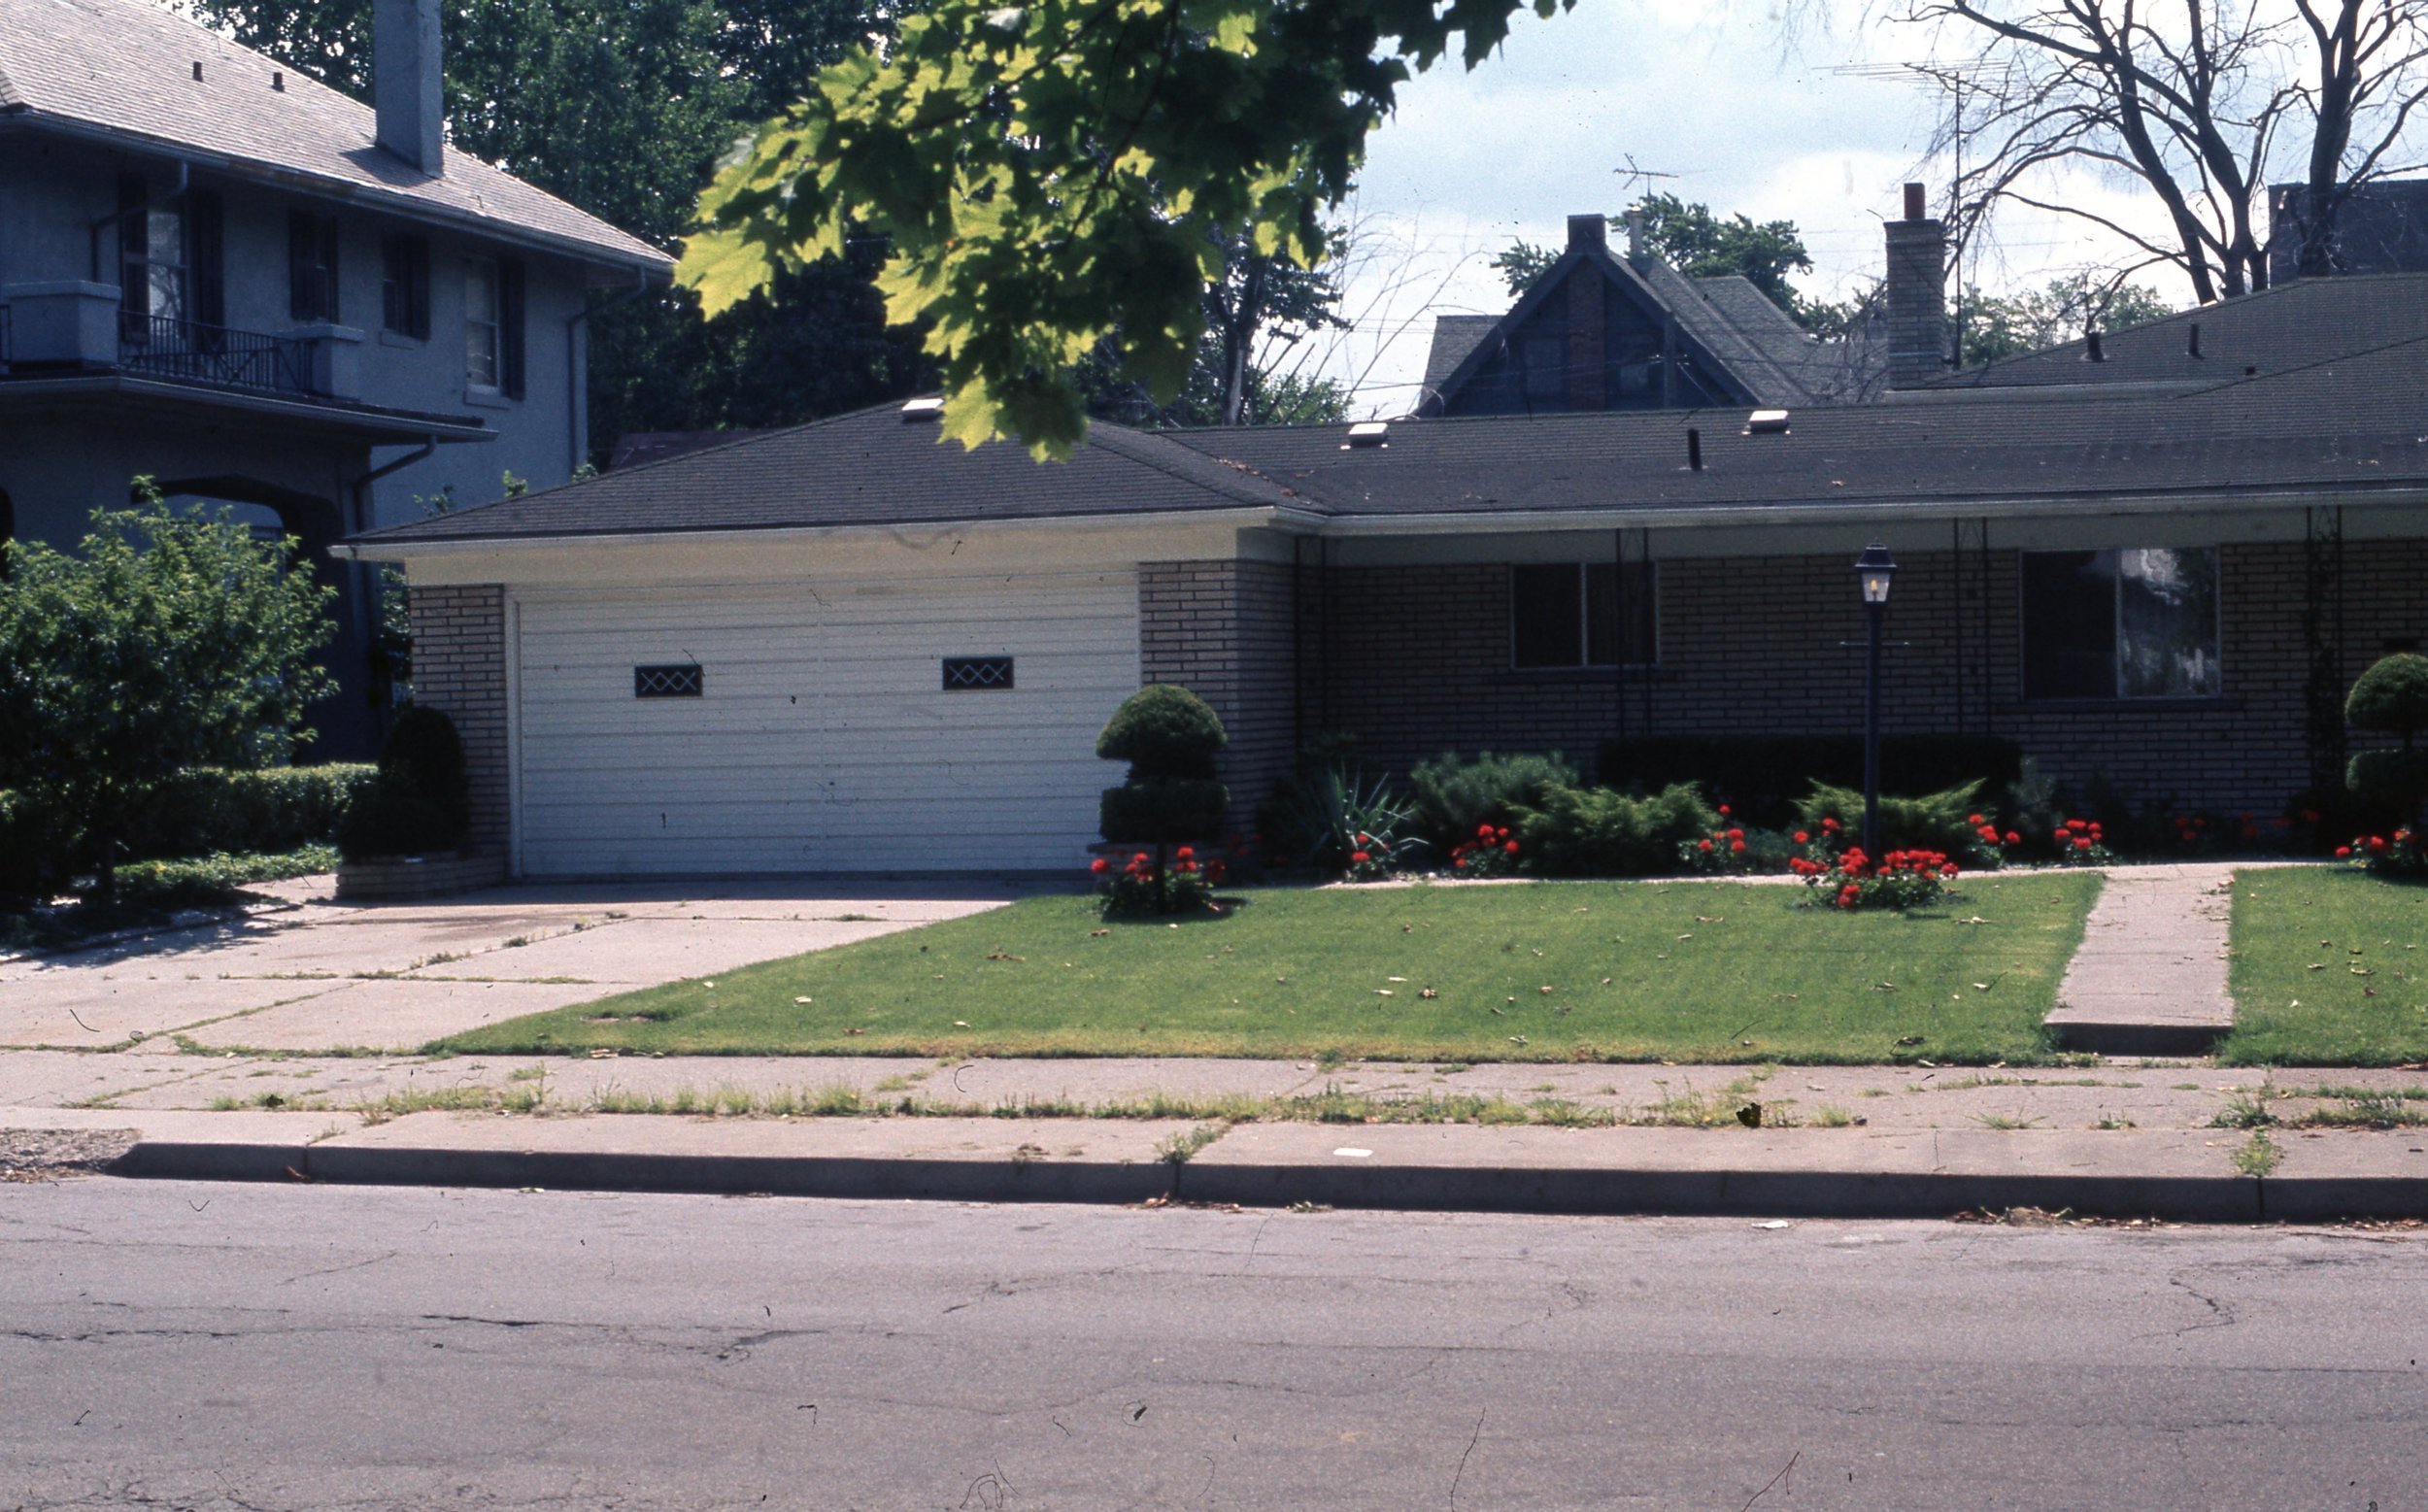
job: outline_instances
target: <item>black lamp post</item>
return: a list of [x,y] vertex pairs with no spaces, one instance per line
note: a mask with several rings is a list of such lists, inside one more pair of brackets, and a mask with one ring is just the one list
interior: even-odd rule
[[1867,546],[1855,563],[1867,618],[1865,735],[1864,757],[1865,809],[1862,843],[1867,857],[1875,868],[1880,862],[1878,813],[1880,779],[1881,669],[1883,625],[1895,564],[1886,546],[1876,543]]

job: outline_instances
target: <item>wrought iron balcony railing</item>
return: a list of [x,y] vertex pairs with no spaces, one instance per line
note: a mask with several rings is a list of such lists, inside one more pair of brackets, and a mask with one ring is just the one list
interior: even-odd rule
[[131,311],[119,312],[119,365],[127,372],[175,381],[302,396],[316,393],[308,340],[233,329]]

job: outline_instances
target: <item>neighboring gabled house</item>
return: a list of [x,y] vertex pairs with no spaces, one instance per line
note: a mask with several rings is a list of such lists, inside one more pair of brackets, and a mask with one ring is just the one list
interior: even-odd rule
[[1505,315],[1437,317],[1417,415],[1428,417],[1692,408],[1719,404],[1776,407],[1862,401],[1874,395],[1886,378],[1885,357],[1868,330],[1826,343],[1804,331],[1750,281],[1738,275],[1689,279],[1638,245],[1622,257],[1610,252],[1603,216],[1569,216],[1567,248]]
[[[436,0],[375,0],[375,106],[358,103],[145,0],[0,0],[0,527],[30,539],[73,543],[94,506],[125,504],[132,475],[152,475],[172,496],[231,503],[300,537],[318,560],[340,535],[421,517],[417,499],[451,492],[457,505],[494,499],[508,471],[543,488],[565,481],[586,456],[585,319],[595,290],[662,285],[672,268],[663,252],[442,142]],[[317,716],[324,752],[363,753],[375,737],[380,689],[369,659],[374,600],[360,572],[346,572],[340,642],[329,654],[344,691]]]
[[[1017,445],[938,446],[933,400],[860,413],[356,539],[341,550],[406,568],[418,638],[448,671],[416,691],[460,719],[478,776],[479,831],[526,875],[782,871],[1050,870],[1078,864],[1096,827],[1096,793],[1119,773],[1091,755],[1102,720],[1141,682],[1180,682],[1206,696],[1232,731],[1222,768],[1243,820],[1316,734],[1346,732],[1375,772],[1455,750],[1562,749],[1585,761],[1610,737],[1855,732],[1864,703],[1853,558],[1876,539],[1898,557],[1885,711],[1891,732],[2006,736],[2078,791],[2098,778],[2137,800],[2268,817],[2342,770],[2344,689],[2376,656],[2428,638],[2428,332],[2303,364],[2160,382],[1922,390],[1880,403],[1798,406],[1757,424],[1749,405],[1150,433],[1100,423],[1070,464],[1033,464]],[[2362,328],[2337,302],[2382,299],[2367,279],[2320,283],[2300,327]]]

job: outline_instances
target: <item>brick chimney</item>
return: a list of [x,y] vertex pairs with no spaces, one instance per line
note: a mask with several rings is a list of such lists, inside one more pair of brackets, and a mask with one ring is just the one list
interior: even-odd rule
[[[1599,268],[1580,268],[1565,281],[1567,321],[1566,388],[1568,409],[1578,411],[1599,411],[1607,407],[1605,281]],[[1573,215],[1568,218],[1568,250],[1607,252],[1607,218],[1598,215]]]
[[439,0],[373,0],[373,93],[377,144],[433,178],[443,175],[443,122]]
[[1887,317],[1888,384],[1892,387],[1914,386],[1943,375],[1949,365],[1945,297],[1945,237],[1942,222],[1926,215],[1925,185],[1909,183],[1904,186],[1904,218],[1886,224],[1885,298]]

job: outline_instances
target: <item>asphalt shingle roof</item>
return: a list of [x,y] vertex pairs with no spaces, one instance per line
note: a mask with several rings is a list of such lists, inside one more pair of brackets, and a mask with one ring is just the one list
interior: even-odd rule
[[[2166,384],[2198,386],[2244,376],[2268,376],[2309,366],[2339,354],[2428,336],[2428,274],[2392,274],[2296,281],[2256,293],[2203,306],[2123,331],[2102,334],[2103,361],[2090,362],[2085,339],[1945,376],[1929,386],[1939,389],[2079,385]],[[2200,355],[2191,351],[2193,326],[2200,331]]]
[[[319,190],[392,204],[399,212],[477,223],[594,260],[665,274],[673,263],[661,251],[493,166],[450,146],[442,178],[429,178],[376,144],[373,109],[145,0],[0,0],[0,124],[14,118],[222,156],[233,170],[268,177],[299,176]],[[277,71],[286,73],[282,90],[270,87]]]
[[1287,502],[1280,489],[1234,465],[1181,445],[1169,436],[1100,422],[1066,463],[1036,463],[1018,444],[991,443],[972,451],[941,438],[937,424],[906,421],[897,405],[888,405],[601,475],[592,479],[374,533],[364,540],[417,542],[1035,520],[1263,506]]
[[[1787,434],[1747,435],[1742,408],[1394,420],[1385,447],[1350,447],[1345,425],[1144,432],[1100,421],[1069,463],[1038,463],[1008,442],[966,451],[889,405],[361,537],[365,544],[575,538],[610,534],[1004,521],[1275,506],[1345,521],[1500,517],[1904,506],[1956,515],[1990,502],[2060,506],[2144,497],[2232,497],[2279,492],[2356,498],[2390,489],[2428,490],[2428,333],[2341,353],[2287,371],[2185,387],[2005,388],[1794,409]],[[1704,468],[1688,470],[1686,431],[1698,431]]]

